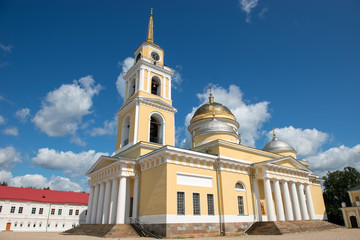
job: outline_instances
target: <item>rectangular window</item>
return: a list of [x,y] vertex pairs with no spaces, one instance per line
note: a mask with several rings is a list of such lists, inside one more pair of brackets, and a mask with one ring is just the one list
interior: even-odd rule
[[[87,210],[85,210],[85,214],[87,217]],[[130,217],[132,217],[131,215]],[[132,209],[132,208],[131,207],[131,209]]]
[[184,192],[177,192],[177,214],[180,215],[185,215],[185,201],[184,194],[185,196]]
[[18,212],[20,214],[22,214],[23,210],[23,207],[19,207]]
[[58,215],[62,215],[62,209],[58,209]]
[[243,196],[238,196],[238,207],[239,215],[244,215],[244,207],[243,200]]
[[36,212],[36,208],[32,208],[31,214],[35,214]]
[[200,215],[200,194],[198,193],[193,193],[193,215]]
[[0,206],[0,212],[2,212],[2,206]]
[[14,213],[15,211],[15,206],[12,206],[10,212],[10,213]]
[[79,211],[78,208],[75,212],[75,215],[79,215]]
[[55,209],[51,209],[51,215],[54,215],[55,213]]
[[69,211],[69,215],[72,215],[73,213],[73,209],[70,209]]
[[214,215],[214,201],[213,194],[207,194],[207,198],[208,210],[208,215]]
[[357,197],[356,195],[355,200],[355,201],[359,201],[360,200],[358,195]]
[[39,214],[42,215],[43,213],[43,208],[39,208]]

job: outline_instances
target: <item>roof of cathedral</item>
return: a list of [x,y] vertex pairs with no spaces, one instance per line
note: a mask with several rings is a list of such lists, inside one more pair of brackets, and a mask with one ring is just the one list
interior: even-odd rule
[[25,188],[2,186],[0,186],[0,200],[24,201],[36,202],[51,203],[73,204],[76,205],[87,205],[88,203],[89,193],[70,192],[49,190],[37,189]]
[[264,146],[263,151],[267,151],[272,153],[287,152],[292,152],[296,153],[295,149],[290,145],[289,144],[282,141],[278,140],[275,135],[274,135],[272,140]]

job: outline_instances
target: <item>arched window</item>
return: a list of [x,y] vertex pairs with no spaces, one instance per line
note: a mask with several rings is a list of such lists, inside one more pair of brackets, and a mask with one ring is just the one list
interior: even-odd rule
[[239,183],[238,181],[235,185],[235,190],[241,191],[245,191],[245,187],[243,183],[239,181]]
[[122,129],[122,147],[128,144],[129,142],[130,125],[130,116],[128,116],[130,115],[126,116],[123,122]]
[[149,141],[155,143],[163,144],[163,127],[164,125],[162,117],[158,114],[152,114],[150,118],[150,132]]
[[136,83],[135,79],[133,79],[130,84],[130,96],[131,96],[135,93]]
[[161,87],[160,84],[161,83],[159,79],[157,77],[153,77],[151,83],[151,92],[152,94],[160,96]]
[[137,57],[136,58],[136,63],[140,58],[141,60],[141,53],[138,53]]

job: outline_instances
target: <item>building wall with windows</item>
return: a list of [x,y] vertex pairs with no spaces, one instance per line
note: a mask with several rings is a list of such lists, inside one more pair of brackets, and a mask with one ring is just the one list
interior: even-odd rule
[[22,231],[26,232],[30,231],[39,232],[58,232],[66,230],[81,224],[85,223],[86,219],[88,194],[47,190],[9,187],[0,186],[0,230]]
[[346,206],[346,202],[343,202],[341,208],[345,225],[346,227],[351,228],[359,228],[360,226],[360,185],[358,185],[348,191],[349,197],[351,202],[351,206]]

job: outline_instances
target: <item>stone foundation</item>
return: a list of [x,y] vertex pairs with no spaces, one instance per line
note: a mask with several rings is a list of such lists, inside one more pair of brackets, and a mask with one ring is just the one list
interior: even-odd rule
[[[220,229],[220,223],[177,223],[175,224],[146,224],[146,229],[161,237],[174,238],[194,237],[211,236],[221,236]],[[245,230],[249,227],[251,223],[247,222],[241,223],[236,222],[232,223],[225,223],[224,226],[225,231],[225,235],[238,235],[243,234]]]

